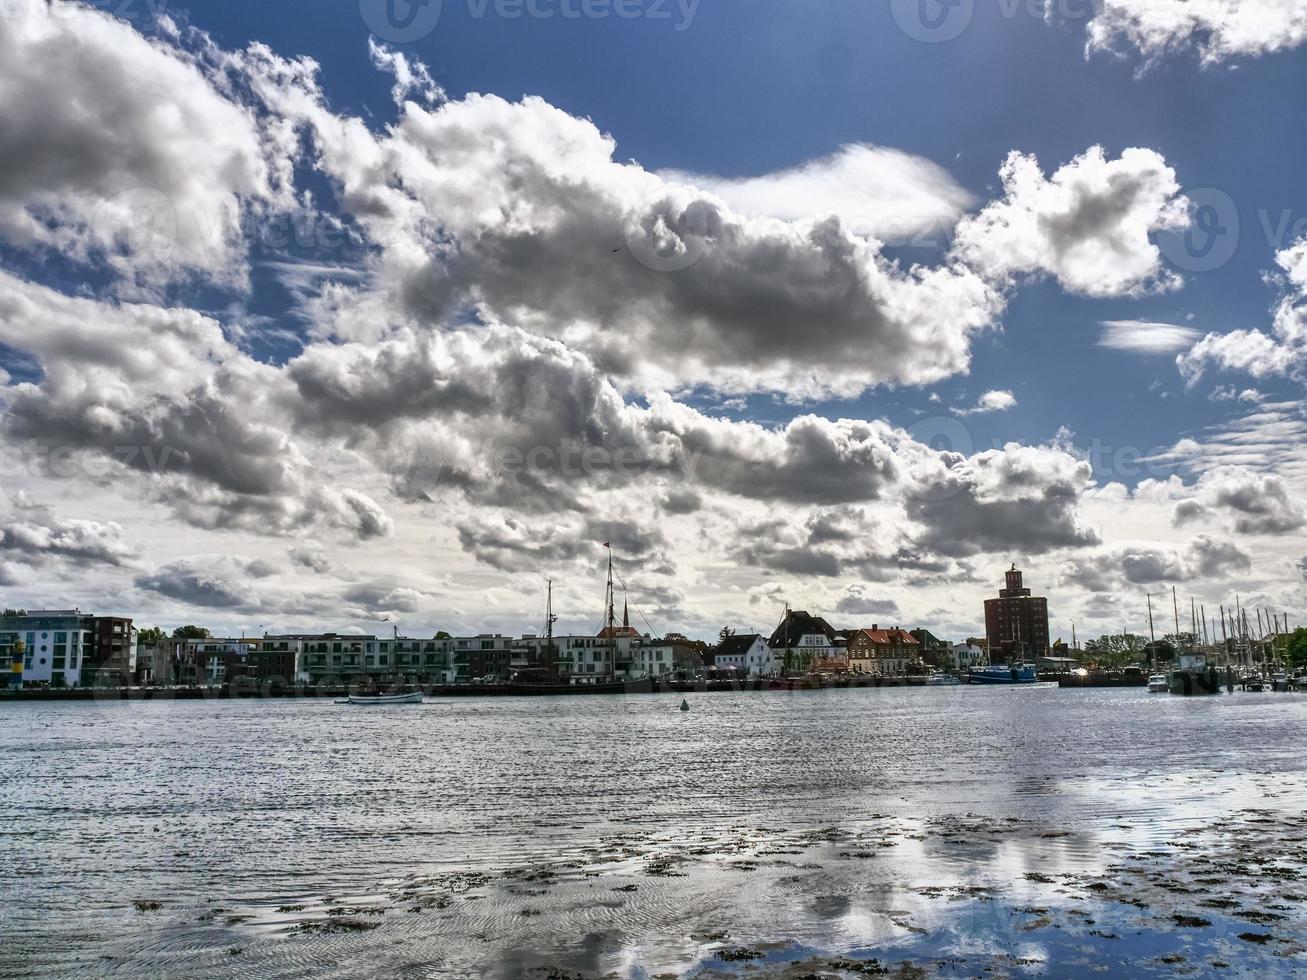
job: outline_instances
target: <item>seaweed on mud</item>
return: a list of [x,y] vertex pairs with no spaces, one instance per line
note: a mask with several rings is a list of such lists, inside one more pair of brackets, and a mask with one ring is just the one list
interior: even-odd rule
[[160,902],[152,900],[134,900],[133,905],[134,909],[139,913],[151,912],[160,910],[163,906]]
[[1238,938],[1246,942],[1257,944],[1265,944],[1273,941],[1275,937],[1270,934],[1248,932],[1239,934]]
[[826,966],[830,969],[850,973],[872,976],[886,975],[890,972],[888,968],[875,959],[860,961],[844,959],[834,959],[827,962]]
[[288,914],[303,911],[307,906],[300,904],[280,905],[275,911],[279,914]]
[[379,927],[379,923],[366,921],[361,919],[336,917],[322,920],[315,920],[303,922],[297,928],[297,932],[311,934],[322,933],[326,934],[370,931]]
[[745,947],[728,947],[717,951],[715,955],[719,959],[725,962],[744,962],[761,959],[765,954],[757,950]]
[[1196,916],[1192,916],[1178,913],[1172,915],[1171,919],[1174,924],[1180,927],[1187,928],[1204,928],[1212,926],[1211,920]]

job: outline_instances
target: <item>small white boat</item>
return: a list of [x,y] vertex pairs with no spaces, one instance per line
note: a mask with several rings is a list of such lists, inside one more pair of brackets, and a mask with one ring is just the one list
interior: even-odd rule
[[365,706],[384,705],[419,704],[423,703],[423,695],[421,691],[389,694],[359,694],[351,693],[346,700],[336,702],[340,704],[361,705]]
[[1169,676],[1162,674],[1154,674],[1149,677],[1148,682],[1148,691],[1152,693],[1167,693],[1169,690]]
[[947,673],[936,673],[929,676],[926,681],[926,686],[957,686],[962,683],[957,676]]

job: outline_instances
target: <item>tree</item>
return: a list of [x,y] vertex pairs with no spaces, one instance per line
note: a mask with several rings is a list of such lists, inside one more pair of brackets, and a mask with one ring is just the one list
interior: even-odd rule
[[188,625],[175,628],[172,634],[172,638],[181,640],[192,639],[202,639],[211,638],[212,634],[207,628],[191,625]]
[[140,646],[149,647],[160,647],[168,636],[162,628],[156,627],[143,628],[138,631],[138,642]]
[[723,643],[728,639],[736,635],[736,631],[729,627],[724,627],[719,632],[719,641]]
[[1288,638],[1287,650],[1290,663],[1295,668],[1307,668],[1307,629],[1298,627]]
[[1097,639],[1086,641],[1085,652],[1102,666],[1109,667],[1120,667],[1137,662],[1144,651],[1147,642],[1143,637],[1129,633],[1103,635]]
[[27,610],[10,608],[6,608],[3,613],[3,617],[23,617],[27,615]]

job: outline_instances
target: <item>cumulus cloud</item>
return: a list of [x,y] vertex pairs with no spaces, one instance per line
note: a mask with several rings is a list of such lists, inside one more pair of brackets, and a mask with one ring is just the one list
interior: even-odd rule
[[41,564],[53,559],[75,562],[81,570],[97,565],[122,566],[132,564],[137,558],[136,550],[125,540],[122,526],[116,523],[63,518],[52,513],[48,508],[35,504],[20,492],[13,500],[10,514],[0,517],[0,550],[29,564]]
[[969,458],[942,456],[940,465],[922,473],[915,485],[907,489],[907,514],[922,526],[916,540],[920,546],[942,555],[964,557],[986,551],[1014,554],[1041,554],[1055,549],[1087,546],[1099,543],[1099,533],[1083,524],[1078,508],[1082,497],[1092,484],[1092,467],[1060,448],[1008,444],[1002,449],[985,451]]
[[1080,556],[1064,564],[1059,579],[1061,583],[1098,593],[1196,580],[1222,580],[1233,574],[1247,572],[1252,566],[1251,556],[1233,542],[1219,540],[1201,533],[1181,549],[1153,544],[1134,543]]
[[1010,390],[991,390],[980,397],[975,406],[968,409],[959,410],[958,414],[966,415],[991,413],[1009,410],[1017,405],[1017,399]]
[[901,573],[943,573],[951,568],[950,562],[921,552],[903,530],[856,507],[815,509],[802,518],[776,517],[740,525],[732,535],[731,557],[746,566],[790,575],[825,578],[853,575],[872,581],[887,582]]
[[505,571],[538,570],[604,554],[602,546],[607,542],[625,562],[661,565],[656,559],[666,540],[657,529],[642,527],[637,521],[585,518],[553,522],[538,520],[528,522],[510,514],[475,514],[459,523],[457,530],[461,546],[483,563]]
[[38,382],[12,383],[3,390],[8,409],[2,426],[10,439],[59,447],[62,451],[100,454],[143,481],[152,495],[198,526],[250,527],[280,533],[321,524],[345,528],[362,537],[385,535],[391,524],[379,504],[359,491],[327,485],[277,420],[279,412],[271,396],[281,383],[278,368],[254,360],[231,344],[216,321],[193,311],[130,303],[113,304],[71,297],[0,272],[0,342],[33,355],[44,374]]
[[1182,50],[1197,49],[1204,63],[1216,64],[1238,56],[1258,56],[1298,47],[1307,41],[1307,0],[1107,0],[1100,0],[1088,32],[1089,50],[1119,50],[1128,45],[1151,59]]
[[1276,254],[1276,263],[1281,272],[1269,278],[1281,291],[1269,333],[1259,330],[1240,329],[1221,334],[1209,333],[1189,350],[1177,356],[1177,366],[1190,385],[1197,383],[1209,368],[1245,373],[1258,379],[1286,375],[1301,380],[1307,377],[1307,236]]
[[151,43],[121,19],[79,3],[32,3],[16,3],[0,20],[0,134],[0,237],[19,247],[46,247],[83,261],[102,260],[132,285],[154,284],[195,272],[230,282],[243,276],[246,244],[241,237],[241,220],[248,208],[286,202],[278,171],[252,114],[221,93],[197,60],[166,40]]
[[1214,514],[1225,516],[1236,533],[1243,535],[1275,535],[1291,533],[1307,525],[1307,515],[1292,497],[1288,486],[1282,476],[1241,467],[1221,467],[1202,474],[1191,495],[1177,503],[1173,518],[1173,526],[1180,527],[1210,520]]
[[250,580],[259,578],[257,561],[244,556],[205,555],[186,558],[165,564],[152,573],[140,575],[135,581],[136,587],[194,607],[226,609],[258,605],[258,595],[250,586]]
[[313,135],[320,167],[339,183],[342,201],[375,241],[387,243],[376,270],[380,291],[341,299],[332,323],[336,332],[370,331],[387,318],[437,324],[467,306],[587,351],[608,371],[641,383],[664,387],[702,382],[722,390],[784,390],[794,395],[856,390],[887,381],[926,383],[966,368],[971,335],[992,325],[1003,300],[973,272],[956,264],[903,269],[883,256],[880,240],[861,236],[832,214],[759,226],[710,191],[665,179],[635,164],[616,162],[614,141],[592,125],[533,97],[514,104],[494,96],[472,95],[428,110],[409,103],[397,124],[382,135],[327,110],[310,67],[263,54],[249,65],[255,87],[274,109],[303,122]]
[[1153,149],[1127,148],[1117,160],[1108,160],[1103,148],[1095,146],[1046,178],[1035,156],[1012,152],[1001,169],[1005,197],[961,221],[957,227],[953,253],[992,280],[1014,282],[1028,277],[1051,276],[1070,292],[1096,297],[1131,295],[1180,286],[1179,278],[1164,268],[1160,251],[1150,238],[1155,232],[1187,226],[1190,218],[1173,169]]
[[322,550],[306,546],[296,546],[288,549],[288,555],[295,566],[307,569],[319,575],[329,574],[333,567],[331,562]]
[[897,617],[899,613],[898,605],[893,599],[876,592],[863,584],[857,583],[849,586],[836,604],[836,611],[847,616]]

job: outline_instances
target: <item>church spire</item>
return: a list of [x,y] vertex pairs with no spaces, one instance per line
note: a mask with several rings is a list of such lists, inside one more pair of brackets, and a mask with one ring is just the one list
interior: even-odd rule
[[629,629],[630,626],[629,619],[628,600],[624,599],[623,623],[623,627]]

